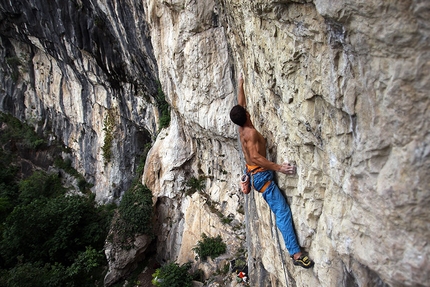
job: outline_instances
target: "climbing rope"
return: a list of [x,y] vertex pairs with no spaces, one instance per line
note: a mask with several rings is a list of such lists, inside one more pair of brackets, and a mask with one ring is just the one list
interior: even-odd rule
[[270,222],[272,227],[275,227],[272,229],[275,234],[276,234],[276,240],[278,244],[279,254],[281,260],[282,266],[284,273],[285,280],[286,284],[286,286],[289,286],[289,282],[287,273],[286,268],[285,259],[283,255],[281,244],[279,237],[279,233],[276,224],[273,224],[273,220],[272,218],[274,215],[272,211],[270,211]]
[[[274,215],[272,211],[270,211],[270,223],[273,228],[272,234],[274,232],[276,235],[276,239],[278,247],[279,253],[280,258],[284,274],[286,287],[287,286],[289,286],[289,278],[287,274],[285,259],[283,255],[281,244],[279,237],[279,233],[276,224],[274,224],[273,219]],[[244,211],[245,209],[245,218],[246,238],[246,242],[248,249],[250,244],[249,240],[250,236],[249,217],[250,217],[249,210],[249,196],[244,196],[245,198]],[[243,151],[241,152],[240,153],[240,158],[242,163],[246,163],[245,162]],[[250,274],[252,264],[250,259],[248,255],[248,264],[249,272]],[[238,139],[238,144],[240,151],[242,147],[239,137]],[[253,191],[249,195],[255,200]]]

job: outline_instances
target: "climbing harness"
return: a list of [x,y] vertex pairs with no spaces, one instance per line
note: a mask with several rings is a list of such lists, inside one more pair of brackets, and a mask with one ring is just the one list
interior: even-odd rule
[[270,185],[272,181],[268,181],[264,184],[260,190],[257,190],[253,184],[254,181],[253,178],[254,175],[259,172],[266,171],[266,169],[258,166],[252,166],[246,165],[246,169],[244,175],[242,175],[241,179],[242,189],[243,193],[247,194],[251,191],[251,186],[260,193],[264,193],[269,185]]

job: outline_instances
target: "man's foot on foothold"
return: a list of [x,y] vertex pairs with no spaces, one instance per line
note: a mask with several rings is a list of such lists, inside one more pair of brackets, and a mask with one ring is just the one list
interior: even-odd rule
[[301,254],[299,258],[295,259],[294,260],[294,256],[291,256],[292,260],[293,260],[293,264],[297,266],[300,266],[307,269],[312,267],[314,266],[314,262],[306,255],[305,254]]

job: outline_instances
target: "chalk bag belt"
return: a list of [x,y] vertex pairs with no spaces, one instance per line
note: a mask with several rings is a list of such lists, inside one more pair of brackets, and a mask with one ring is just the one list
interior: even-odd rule
[[258,190],[258,192],[263,193],[264,193],[267,188],[271,183],[270,179],[269,181],[266,182],[260,190]]
[[[257,167],[253,169],[249,169],[249,167],[248,165],[247,172],[248,172],[253,176],[255,174],[259,172],[266,171],[266,169],[261,167]],[[260,190],[257,191],[260,193],[264,193],[268,186],[269,186],[271,182],[270,180],[266,182]],[[253,184],[253,177],[251,180]],[[255,190],[255,186],[253,186],[254,188]]]
[[248,167],[247,171],[253,175],[257,173],[262,171],[266,171],[266,169],[258,166],[257,167],[253,169],[249,169]]

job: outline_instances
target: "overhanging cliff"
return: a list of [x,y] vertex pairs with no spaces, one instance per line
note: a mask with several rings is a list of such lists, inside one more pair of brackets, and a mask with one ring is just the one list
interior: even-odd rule
[[157,94],[157,67],[154,59],[146,22],[139,20],[144,17],[143,5],[131,0],[123,3],[89,1],[4,1],[0,2],[1,20],[1,80],[0,109],[34,125],[38,131],[50,132],[71,150],[74,165],[94,187],[98,201],[112,201],[118,198],[129,186],[145,144],[151,141],[157,130],[158,112],[154,98]]
[[[70,1],[28,1],[1,2],[1,78],[0,109],[11,113],[60,139],[72,150],[74,166],[92,182],[99,201],[113,200],[124,192],[134,175],[139,155],[151,137],[156,139],[146,162],[144,181],[152,191],[158,212],[158,259],[183,263],[196,257],[191,250],[203,233],[214,236],[220,234],[228,244],[228,254],[211,263],[201,265],[207,275],[246,247],[251,280],[257,286],[428,286],[430,268],[428,239],[430,235],[428,206],[430,199],[428,172],[430,165],[429,103],[430,75],[430,4],[425,1],[261,1],[220,0]],[[227,115],[236,100],[236,77],[243,71],[249,110],[254,123],[267,140],[269,159],[276,162],[295,161],[299,170],[296,176],[278,175],[277,181],[290,203],[299,242],[316,262],[314,269],[305,271],[293,266],[274,225],[274,218],[263,199],[256,193],[244,197],[239,191],[238,180],[243,164],[235,130]],[[158,78],[171,108],[171,126],[158,133],[159,112],[156,106]],[[192,179],[202,181],[202,190],[191,190],[187,183]],[[114,140],[107,146],[113,155],[107,162],[105,152],[108,135]]]
[[[427,285],[429,264],[427,240],[429,236],[428,222],[429,184],[426,176],[429,163],[428,107],[429,65],[428,21],[429,5],[421,1],[412,1],[391,3],[344,1],[226,1],[148,1],[148,14],[155,54],[160,68],[160,80],[167,91],[175,118],[165,139],[159,138],[147,165],[146,181],[155,193],[170,198],[177,196],[186,175],[183,167],[189,167],[208,179],[206,192],[226,216],[236,208],[236,199],[228,200],[232,193],[247,205],[245,219],[233,212],[238,221],[247,220],[248,259],[252,282],[258,286],[378,286]],[[274,219],[261,196],[255,193],[244,198],[237,193],[237,179],[243,164],[239,159],[237,134],[228,118],[228,112],[236,100],[235,80],[241,70],[244,75],[248,106],[255,125],[267,139],[269,158],[275,162],[296,161],[298,168],[297,177],[278,175],[278,182],[290,202],[299,241],[317,263],[313,271],[303,271],[293,266],[274,225]],[[182,201],[182,226],[165,233],[167,238],[181,236],[166,254],[178,256],[183,263],[193,257],[187,251],[203,230],[212,234],[222,233],[228,239],[228,229],[205,219],[209,224],[202,228],[195,210],[200,212],[201,196],[195,195]],[[181,140],[172,144],[178,133]]]

